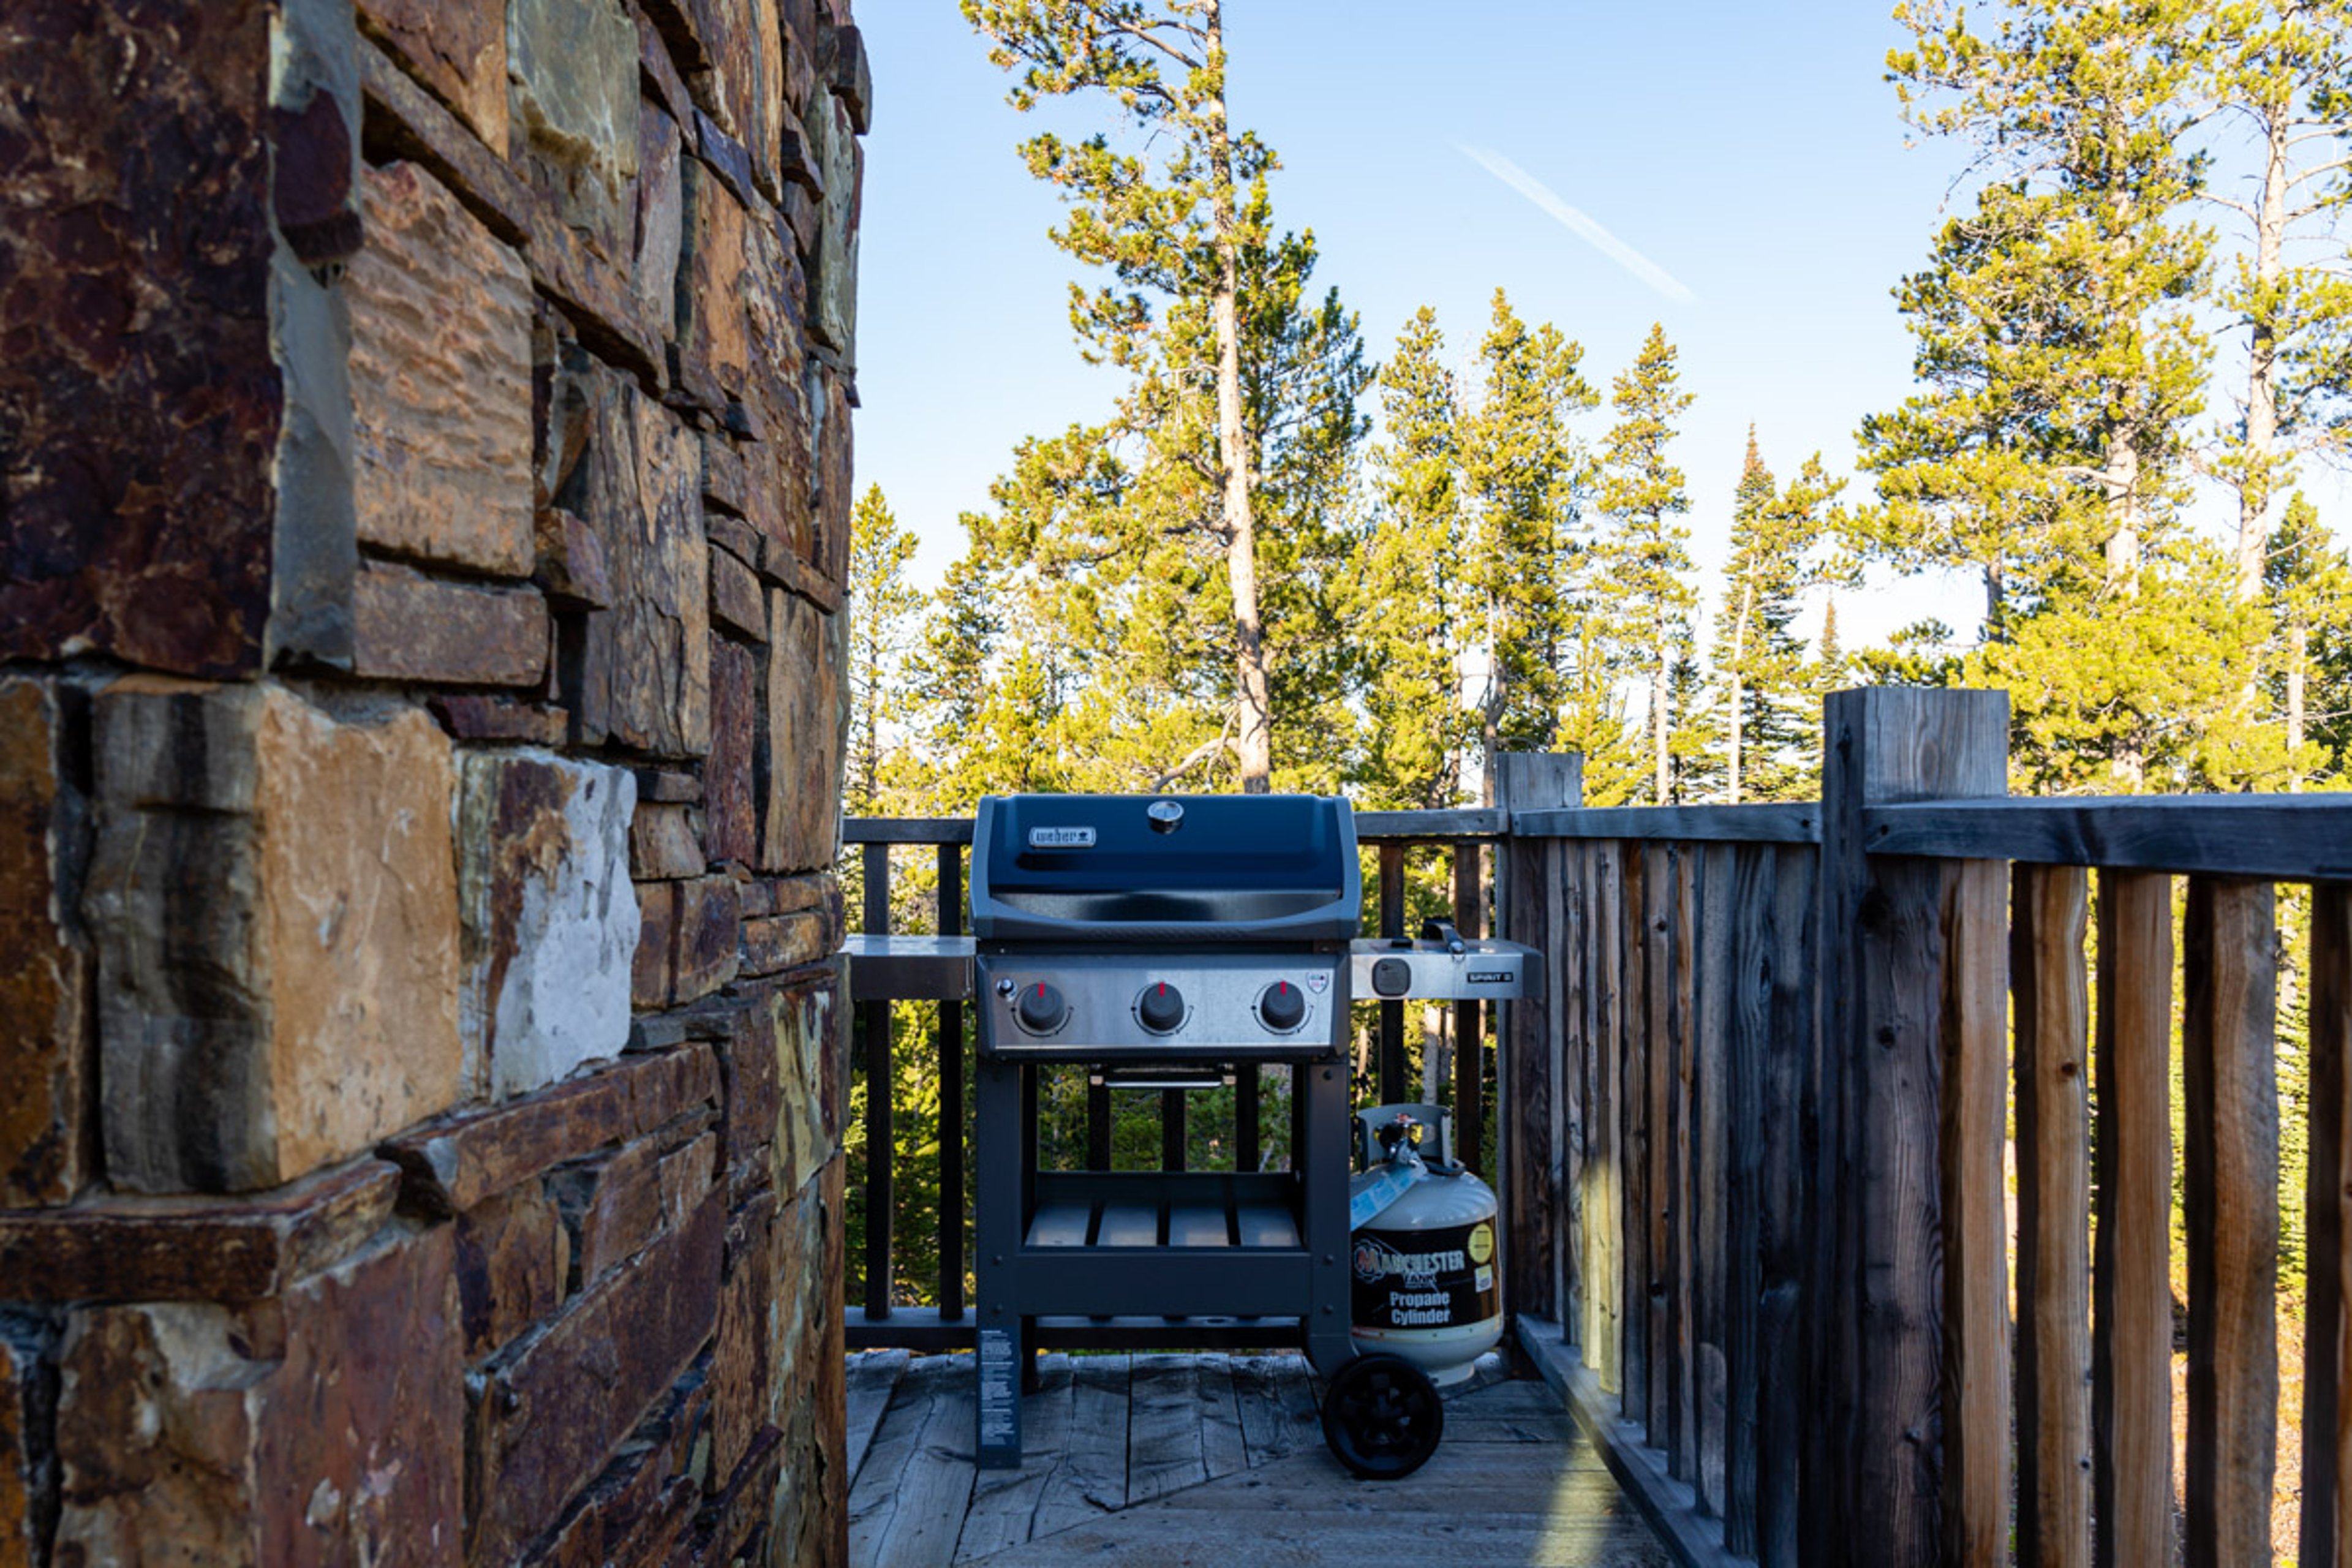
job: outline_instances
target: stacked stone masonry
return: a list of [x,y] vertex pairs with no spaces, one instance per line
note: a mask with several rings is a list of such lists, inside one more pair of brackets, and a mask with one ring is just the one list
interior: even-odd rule
[[860,151],[872,90],[848,0],[13,0],[0,14],[0,1568],[146,1564],[842,1564],[847,1549],[841,1341],[845,1065],[838,854]]

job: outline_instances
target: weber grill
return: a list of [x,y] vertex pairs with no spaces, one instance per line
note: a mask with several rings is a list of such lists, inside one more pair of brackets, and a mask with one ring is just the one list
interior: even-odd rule
[[[1358,942],[1361,887],[1352,812],[1344,799],[1291,795],[1185,796],[1035,795],[987,798],[975,819],[971,885],[977,1045],[975,1205],[980,1463],[995,1468],[1020,1464],[1020,1392],[1041,1317],[1127,1331],[1156,1345],[1297,1343],[1327,1375],[1350,1362],[1349,1194],[1351,1122],[1344,1055],[1355,996],[1517,996],[1527,952],[1506,942]],[[1045,1064],[1079,1064],[1097,1087],[1203,1088],[1279,1063],[1292,1070],[1292,1170],[1279,1172],[1040,1171],[1036,1156],[1036,1070]]]

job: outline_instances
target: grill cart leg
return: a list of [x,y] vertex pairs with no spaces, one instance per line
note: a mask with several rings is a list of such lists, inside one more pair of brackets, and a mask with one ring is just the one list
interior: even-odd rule
[[1015,1064],[985,1058],[979,1062],[975,1093],[975,1147],[980,1152],[975,1204],[978,1415],[976,1462],[982,1468],[1017,1468],[1021,1462],[1021,1394],[1024,1364],[1030,1360],[1024,1320],[1017,1312],[1013,1265],[1023,1238],[1026,1158],[1006,1158],[1007,1152],[1029,1149],[1023,1131],[1022,1069]]
[[1326,1063],[1301,1066],[1296,1074],[1294,1092],[1304,1104],[1297,1160],[1302,1180],[1301,1236],[1314,1261],[1308,1300],[1303,1308],[1307,1355],[1319,1373],[1333,1376],[1355,1356],[1350,1336],[1350,1255],[1349,1222],[1349,1141],[1352,1135],[1345,1066]]

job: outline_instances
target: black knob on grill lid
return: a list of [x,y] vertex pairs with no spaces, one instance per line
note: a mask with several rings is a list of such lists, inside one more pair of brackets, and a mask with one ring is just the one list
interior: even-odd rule
[[1304,1021],[1306,1008],[1305,994],[1299,987],[1286,981],[1278,981],[1262,992],[1258,1001],[1258,1010],[1261,1020],[1270,1029],[1284,1033],[1296,1028]]
[[1034,1033],[1049,1033],[1058,1028],[1066,1018],[1068,1011],[1066,1001],[1057,988],[1042,982],[1036,982],[1021,987],[1016,1005],[1016,1015],[1021,1026]]
[[1159,982],[1146,987],[1139,1002],[1139,1016],[1145,1027],[1159,1034],[1174,1030],[1182,1021],[1185,1010],[1181,992],[1163,982]]

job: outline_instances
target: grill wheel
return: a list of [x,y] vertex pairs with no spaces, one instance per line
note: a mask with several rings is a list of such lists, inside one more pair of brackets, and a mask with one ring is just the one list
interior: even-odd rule
[[1340,1462],[1360,1478],[1376,1480],[1398,1480],[1418,1468],[1438,1447],[1443,1429],[1443,1406],[1434,1385],[1418,1367],[1398,1356],[1376,1353],[1353,1359],[1332,1378],[1324,1398],[1322,1424],[1328,1445]]

